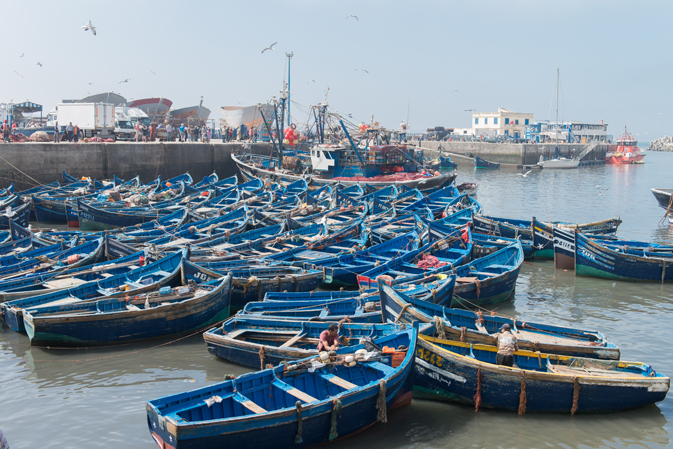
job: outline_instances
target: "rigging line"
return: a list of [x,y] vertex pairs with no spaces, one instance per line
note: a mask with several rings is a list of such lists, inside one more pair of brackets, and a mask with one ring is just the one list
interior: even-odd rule
[[44,184],[34,178],[33,178],[12,164],[3,157],[1,155],[0,158],[13,168],[20,172],[22,174],[36,183],[36,185],[44,185]]

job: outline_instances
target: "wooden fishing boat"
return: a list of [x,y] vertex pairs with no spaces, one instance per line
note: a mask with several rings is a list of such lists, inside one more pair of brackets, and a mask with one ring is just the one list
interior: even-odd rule
[[[283,361],[287,362],[317,356],[320,334],[327,329],[330,324],[325,322],[260,319],[236,314],[219,327],[213,328],[204,333],[203,337],[209,353],[233,363],[255,369],[263,369],[267,364],[278,365]],[[348,323],[338,323],[340,349],[361,343],[362,337],[376,338],[396,332],[400,329],[400,325],[390,324]]]
[[90,205],[78,200],[77,204],[80,229],[92,231],[103,230],[128,227],[151,222],[158,219],[163,215],[168,215],[176,210],[158,209],[141,213],[134,213],[131,211],[118,211],[98,209]]
[[651,190],[653,194],[657,200],[660,207],[666,210],[670,210],[671,206],[673,203],[672,196],[673,198],[673,189],[657,188],[652,188]]
[[499,169],[500,167],[500,163],[492,162],[488,161],[477,156],[475,156],[474,159],[475,167],[478,169]]
[[231,290],[231,274],[217,280],[203,284],[193,284],[174,288],[166,287],[166,291],[147,293],[135,296],[127,301],[123,298],[104,299],[96,301],[46,307],[29,308],[24,310],[24,322],[31,345],[72,346],[86,346],[119,344],[161,337],[180,335],[195,332],[212,326],[226,319],[229,315],[229,302]]
[[474,232],[491,235],[517,239],[521,236],[522,239],[532,241],[532,228],[531,221],[514,219],[492,217],[474,213],[473,218]]
[[482,307],[508,300],[512,297],[520,269],[524,259],[522,245],[518,241],[511,245],[487,256],[472,261],[468,264],[456,267],[455,269],[457,277],[453,301],[450,306],[466,308],[475,307]]
[[10,228],[10,222],[13,222],[23,227],[28,227],[31,208],[31,203],[27,202],[7,209],[4,213],[0,213],[0,230],[5,230]]
[[[406,186],[413,188],[417,187],[430,188],[439,187],[450,184],[456,179],[456,174],[452,172],[433,176],[424,176],[413,179],[403,180],[362,180],[357,178],[353,180],[341,179],[326,179],[313,176],[310,180],[309,189],[316,189],[321,187],[326,184],[336,184],[337,182],[345,186],[350,186],[365,183],[370,187],[375,188],[384,188],[394,184]],[[272,171],[262,167],[258,167],[254,165],[249,161],[244,161],[232,153],[231,158],[235,162],[244,178],[248,180],[269,175],[274,180],[290,183],[304,178],[304,176],[280,171]]]
[[63,304],[98,299],[125,296],[130,296],[155,290],[169,284],[180,274],[183,260],[187,257],[187,250],[183,249],[157,261],[124,274],[109,277],[103,280],[88,282],[75,287],[41,295],[33,296],[0,303],[0,314],[7,325],[16,332],[25,332],[23,317],[23,309],[32,307]]
[[529,259],[533,258],[533,241],[525,240],[520,237],[517,239],[478,233],[472,233],[473,245],[473,258],[477,259],[484,256],[506,247],[514,243],[518,240],[522,246],[524,255],[524,259]]
[[384,323],[412,323],[416,321],[435,325],[432,331],[436,337],[440,335],[449,340],[460,340],[469,343],[493,345],[502,325],[509,323],[521,349],[572,356],[611,360],[620,360],[620,350],[616,345],[610,342],[598,331],[527,322],[509,317],[447,307],[410,295],[397,286],[393,287],[383,284],[378,289]]
[[289,320],[304,321],[315,320],[337,322],[345,320],[361,323],[381,323],[381,312],[373,302],[363,304],[358,297],[325,300],[320,299],[296,301],[269,301],[269,300],[249,302],[238,314],[243,316],[281,320]]
[[68,265],[59,268],[55,267],[49,271],[23,275],[19,277],[11,277],[0,281],[0,303],[26,297],[55,292],[96,280],[100,280],[113,276],[129,272],[139,265],[141,256],[149,261],[144,251],[139,251],[114,260],[101,262],[93,265],[82,265],[75,267]]
[[533,247],[534,257],[539,258],[554,258],[554,243],[552,227],[555,226],[562,230],[572,232],[577,231],[582,233],[597,234],[604,234],[608,235],[616,233],[618,228],[622,221],[619,217],[599,221],[590,223],[578,224],[559,222],[540,222],[534,216],[530,224],[533,230]]
[[510,411],[559,413],[601,413],[623,411],[662,401],[670,388],[670,379],[645,364],[637,362],[596,360],[520,350],[514,353],[515,367],[500,366],[495,364],[497,348],[493,346],[443,340],[431,337],[419,336],[416,354],[414,393],[416,397],[450,401],[475,406],[475,411],[483,407]]
[[67,267],[74,268],[98,262],[102,259],[104,251],[104,240],[102,236],[92,240],[86,241],[82,244],[71,247],[66,246],[63,242],[26,253],[22,254],[22,259],[14,255],[5,256],[0,259],[0,279],[4,280],[8,278],[48,271],[59,271]]
[[[160,447],[190,448],[242,447],[254,441],[270,449],[294,447],[310,447],[348,436],[365,429],[378,421],[387,422],[387,410],[410,403],[413,384],[413,366],[417,335],[417,329],[413,328],[374,340],[379,347],[387,346],[398,350],[392,354],[374,353],[371,358],[347,367],[343,362],[346,352],[338,354],[335,362],[313,364],[310,359],[242,375],[236,378],[198,389],[149,401],[146,408],[150,433]],[[349,352],[364,348],[364,344],[347,348]]]
[[598,241],[594,241],[580,233],[575,233],[575,271],[577,275],[632,281],[649,281],[668,282],[673,280],[673,270],[671,266],[673,262],[673,254],[651,251],[645,251],[641,254],[633,254],[625,251],[617,246],[610,247]]
[[242,308],[251,301],[261,301],[266,292],[278,292],[290,290],[297,291],[310,291],[316,289],[323,281],[324,272],[317,270],[307,270],[297,267],[280,266],[262,267],[228,267],[220,271],[218,262],[199,265],[185,260],[183,270],[186,275],[190,275],[205,282],[219,278],[229,273],[233,274],[233,283],[231,299],[232,310],[236,311]]
[[384,263],[418,248],[419,244],[419,238],[415,231],[395,238],[385,242],[351,254],[347,254],[305,262],[304,267],[322,270],[325,274],[325,283],[337,284],[357,285],[357,276]]

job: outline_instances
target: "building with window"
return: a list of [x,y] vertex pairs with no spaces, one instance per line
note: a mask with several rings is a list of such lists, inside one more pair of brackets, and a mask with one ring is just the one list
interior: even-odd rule
[[601,124],[587,124],[579,122],[559,122],[557,125],[555,122],[545,121],[532,123],[526,129],[526,139],[538,142],[550,142],[555,141],[571,143],[585,143],[594,141],[603,142],[612,142],[613,137],[607,133],[607,125],[601,120]]
[[498,112],[477,112],[472,114],[472,126],[475,135],[490,136],[507,136],[515,138],[524,138],[526,130],[526,126],[533,122],[533,113],[517,113],[504,108],[498,108]]

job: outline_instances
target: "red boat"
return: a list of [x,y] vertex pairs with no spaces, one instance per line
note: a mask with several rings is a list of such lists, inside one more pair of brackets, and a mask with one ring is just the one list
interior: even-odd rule
[[630,164],[641,163],[645,156],[645,155],[637,145],[636,138],[627,132],[625,126],[625,131],[617,140],[617,145],[611,145],[606,155],[605,160],[605,164]]

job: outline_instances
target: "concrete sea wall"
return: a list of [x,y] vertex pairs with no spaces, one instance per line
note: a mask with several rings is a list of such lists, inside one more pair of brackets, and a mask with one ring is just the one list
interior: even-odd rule
[[[490,161],[516,165],[535,165],[540,159],[540,154],[545,159],[553,158],[554,154],[555,144],[551,143],[545,144],[522,144],[500,143],[472,142],[422,141],[420,146],[426,150],[427,156],[436,157],[441,144],[441,151],[473,157],[478,156]],[[586,155],[582,161],[604,161],[609,144],[601,144]],[[575,153],[580,153],[585,146],[584,144],[558,144],[559,151],[565,155],[570,156]],[[460,165],[473,165],[473,160],[465,158],[456,158],[451,160]]]
[[[189,171],[196,183],[215,170],[221,179],[239,173],[230,156],[232,150],[244,148],[244,144],[238,143],[89,143],[9,143],[0,145],[0,187],[7,187],[11,182],[15,183],[16,190],[22,190],[33,187],[39,183],[47,183],[62,179],[63,170],[76,177],[87,176],[98,179],[110,179],[114,175],[126,180],[139,175],[142,182],[149,182],[161,175],[163,180]],[[259,154],[270,154],[273,145],[266,143],[253,144],[252,152]]]

